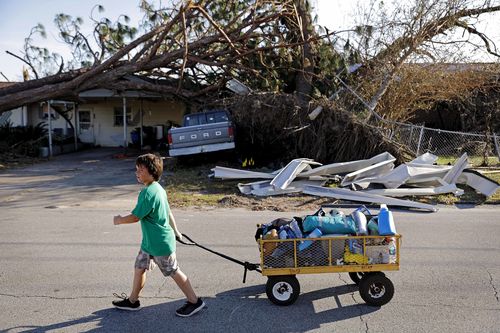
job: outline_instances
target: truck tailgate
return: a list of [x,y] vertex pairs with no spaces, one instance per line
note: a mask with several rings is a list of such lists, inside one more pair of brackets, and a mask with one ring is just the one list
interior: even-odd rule
[[233,139],[229,129],[232,123],[228,122],[221,122],[219,123],[207,124],[195,126],[172,128],[170,132],[172,142],[170,146],[171,149],[183,148],[200,145],[206,145],[227,142],[232,141]]

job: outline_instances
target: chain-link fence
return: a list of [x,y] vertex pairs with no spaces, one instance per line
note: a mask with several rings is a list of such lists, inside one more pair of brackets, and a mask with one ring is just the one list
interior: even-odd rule
[[436,155],[440,158],[439,162],[443,163],[452,162],[466,152],[469,157],[469,161],[473,166],[486,165],[496,165],[500,164],[500,137],[494,133],[490,135],[474,133],[468,133],[436,129],[405,123],[388,121],[381,118],[378,114],[374,113],[378,125],[388,130],[387,135],[392,139],[407,146],[416,156],[429,152]]

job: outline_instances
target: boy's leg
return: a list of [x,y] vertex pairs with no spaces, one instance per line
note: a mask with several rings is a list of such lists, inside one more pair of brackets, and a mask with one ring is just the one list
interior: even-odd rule
[[146,279],[146,269],[144,268],[135,268],[134,273],[133,286],[132,291],[129,297],[129,300],[133,303],[135,303],[139,298],[140,293],[144,287]]
[[190,303],[197,303],[198,299],[193,289],[187,276],[179,269],[177,269],[177,271],[172,275],[171,276],[181,290],[185,295],[187,299]]

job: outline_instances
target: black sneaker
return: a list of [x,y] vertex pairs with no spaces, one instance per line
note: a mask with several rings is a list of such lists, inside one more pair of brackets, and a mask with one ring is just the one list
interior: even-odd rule
[[119,309],[131,311],[135,311],[140,310],[140,302],[138,299],[137,301],[133,303],[128,299],[126,294],[122,293],[122,295],[113,294],[114,296],[123,299],[119,301],[112,301],[113,306],[114,306]]
[[205,307],[205,304],[201,298],[198,298],[197,302],[195,303],[186,302],[182,307],[176,310],[176,315],[183,317],[188,317],[193,315],[198,312]]

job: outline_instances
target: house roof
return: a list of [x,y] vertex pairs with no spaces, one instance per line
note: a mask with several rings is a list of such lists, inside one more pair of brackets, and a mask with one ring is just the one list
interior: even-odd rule
[[137,90],[130,90],[119,92],[113,90],[101,88],[99,89],[93,89],[84,91],[78,94],[79,98],[94,98],[127,97],[143,98],[147,97],[152,98],[161,98],[161,95],[157,93]]

